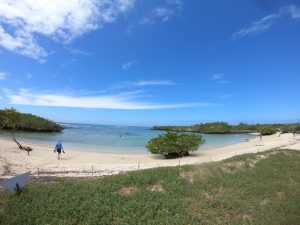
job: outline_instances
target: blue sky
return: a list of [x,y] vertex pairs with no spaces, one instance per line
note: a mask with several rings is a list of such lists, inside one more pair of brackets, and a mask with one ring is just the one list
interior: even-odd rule
[[5,0],[0,2],[0,108],[14,107],[20,111],[39,115],[56,121],[122,125],[189,124],[212,121],[226,121],[231,123],[246,122],[250,123],[291,122],[300,121],[300,2],[284,0],[223,0],[200,1],[178,0],[143,1],[133,0],[81,0],[63,1]]

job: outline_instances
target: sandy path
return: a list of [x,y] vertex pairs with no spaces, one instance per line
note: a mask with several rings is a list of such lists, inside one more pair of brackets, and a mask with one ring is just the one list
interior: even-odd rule
[[[164,166],[170,166],[200,163],[212,161],[216,161],[231,157],[238,154],[251,153],[277,148],[288,148],[300,150],[300,134],[295,137],[291,134],[284,134],[279,137],[277,135],[265,136],[261,142],[258,137],[247,142],[243,142],[218,148],[197,152],[188,157],[184,157],[179,159],[164,159],[158,156],[154,156],[150,154],[115,154],[77,151],[66,149],[66,154],[62,154],[62,160],[57,160],[52,147],[42,146],[31,146],[35,149],[27,157],[27,152],[19,150],[14,142],[0,137],[0,178],[7,178],[24,172],[31,171],[34,175],[47,176],[51,175],[58,176],[97,176],[115,174],[126,171]],[[25,145],[26,143],[21,143]]]

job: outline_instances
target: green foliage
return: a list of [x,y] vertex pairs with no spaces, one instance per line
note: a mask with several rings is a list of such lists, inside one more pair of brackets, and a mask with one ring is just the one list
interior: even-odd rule
[[158,137],[151,139],[148,143],[146,147],[151,154],[158,154],[163,155],[167,157],[180,157],[186,155],[188,155],[188,152],[198,150],[199,146],[204,143],[204,140],[202,136],[198,134],[190,133],[168,132],[167,133],[159,135]]
[[51,121],[31,114],[27,114],[18,112],[13,108],[9,109],[0,110],[0,122],[2,129],[15,130],[33,131],[44,132],[59,132],[63,130],[63,127]]
[[195,126],[197,130],[201,131],[201,133],[212,134],[225,134],[230,132],[231,127],[228,123],[224,122],[214,122],[216,123],[212,123],[196,124]]
[[20,121],[20,114],[13,108],[10,109],[0,110],[0,123],[2,128],[6,128],[8,129],[15,130],[17,125]]
[[260,130],[260,134],[263,135],[270,135],[274,134],[278,131],[275,127],[265,126],[263,127],[261,127]]
[[[300,192],[299,188],[300,166],[300,151],[281,150],[254,154],[241,155],[224,161],[190,166],[151,169],[131,172],[120,175],[90,179],[55,179],[45,182],[28,184],[20,195],[16,196],[6,192],[0,194],[0,225],[6,225],[32,224],[30,225],[51,224],[63,225],[106,224],[124,225],[129,224],[156,224],[160,225],[189,224],[299,224],[300,218]],[[228,163],[240,165],[241,161],[247,163],[261,158],[262,154],[266,157],[256,163],[254,167],[235,168],[230,172],[225,172],[221,169]],[[135,187],[135,192],[129,195],[121,195],[119,190],[125,187]],[[163,191],[150,191],[149,186],[159,184]],[[188,177],[194,178],[192,182]]]
[[212,134],[210,133],[217,134],[225,134],[230,132],[231,127],[228,123],[222,122],[217,122],[213,123],[204,123],[198,124],[191,126],[155,126],[151,129],[158,130],[178,131],[187,132],[194,132]]
[[300,125],[299,123],[293,124],[251,124],[241,123],[237,125],[229,125],[228,123],[222,122],[218,122],[214,123],[206,123],[198,124],[190,126],[155,126],[151,129],[156,130],[176,131],[187,132],[195,132],[209,134],[218,134],[241,133],[247,133],[258,132],[263,129],[275,130],[279,130],[283,132],[284,133],[290,133],[296,131],[300,132]]

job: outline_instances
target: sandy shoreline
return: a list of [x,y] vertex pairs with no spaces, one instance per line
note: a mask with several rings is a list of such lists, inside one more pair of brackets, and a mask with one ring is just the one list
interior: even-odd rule
[[[117,154],[90,152],[66,149],[66,154],[62,154],[62,159],[58,161],[52,147],[46,146],[31,146],[35,149],[27,157],[27,152],[19,150],[14,142],[0,137],[0,179],[7,178],[30,170],[32,174],[38,176],[69,176],[73,177],[77,176],[98,176],[116,174],[127,171],[165,166],[173,166],[187,164],[193,164],[220,160],[231,157],[235,155],[246,153],[252,153],[277,148],[288,148],[300,150],[300,135],[293,136],[292,134],[284,134],[279,137],[276,135],[266,136],[260,141],[258,137],[247,142],[242,142],[218,148],[194,152],[191,156],[178,159],[167,159],[149,154]],[[26,143],[21,143],[25,145]]]

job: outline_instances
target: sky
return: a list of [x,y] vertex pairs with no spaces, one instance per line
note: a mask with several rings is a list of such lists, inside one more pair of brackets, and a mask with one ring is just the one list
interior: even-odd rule
[[278,0],[210,0],[202,1],[180,0],[49,0],[1,0],[0,5],[0,109],[13,107],[22,112],[35,114],[59,122],[70,122],[104,124],[149,126],[154,125],[181,125],[205,122],[224,121],[231,123],[273,123],[300,122],[300,1]]

